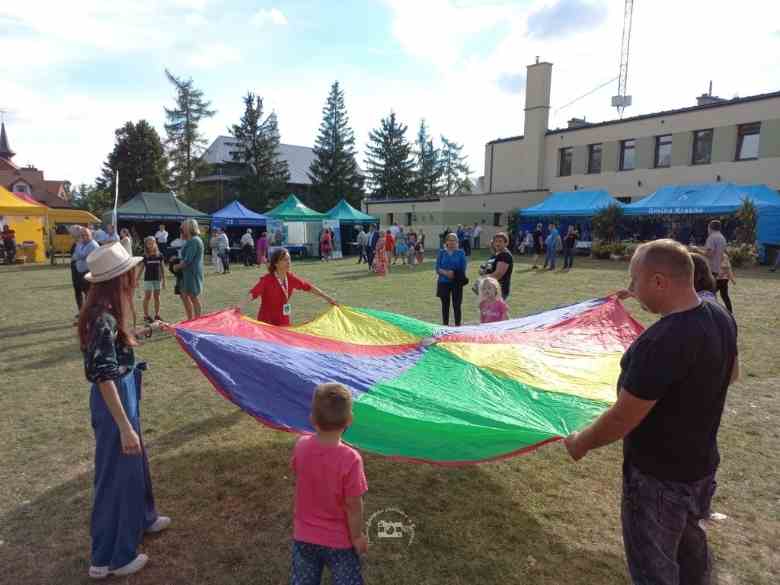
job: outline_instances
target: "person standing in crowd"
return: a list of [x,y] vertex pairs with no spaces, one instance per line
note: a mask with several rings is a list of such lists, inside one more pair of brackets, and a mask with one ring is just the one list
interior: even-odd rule
[[374,268],[375,255],[377,247],[377,243],[379,238],[379,232],[375,224],[371,224],[369,228],[366,253],[369,271],[373,270]]
[[368,489],[361,456],[357,451],[342,442],[341,436],[352,423],[352,396],[350,390],[341,384],[332,382],[318,385],[313,396],[310,419],[317,433],[300,437],[294,448],[291,464],[295,480],[294,530],[290,584],[295,585],[320,585],[323,569],[327,566],[331,574],[331,582],[335,585],[362,585],[364,581],[361,572],[360,555],[367,552],[368,542],[363,530],[364,525],[362,496]]
[[716,282],[712,275],[707,259],[702,255],[698,253],[691,253],[691,257],[694,265],[694,288],[701,300],[705,300],[713,302],[717,302],[716,291]]
[[368,234],[364,230],[362,226],[358,226],[358,230],[356,238],[356,242],[358,250],[359,256],[357,263],[360,264],[365,261],[368,262]]
[[617,402],[588,427],[565,438],[565,447],[576,462],[593,450],[623,439],[623,482],[622,519],[624,544],[629,570],[634,583],[665,585],[710,583],[711,561],[706,534],[698,522],[708,515],[716,485],[715,477],[720,461],[717,437],[729,385],[738,378],[737,326],[732,316],[716,303],[700,301],[694,288],[694,263],[685,246],[667,238],[641,245],[630,262],[630,287],[618,297],[634,296],[645,310],[662,316],[633,342],[621,360]]
[[736,279],[732,269],[729,257],[728,252],[724,250],[722,257],[720,271],[716,279],[716,286],[717,290],[720,294],[725,306],[726,306],[730,313],[733,313],[731,300],[729,294],[729,283],[736,285]]
[[[90,405],[92,425],[95,436],[95,469],[93,505],[91,521],[91,565],[87,574],[94,579],[103,579],[111,575],[122,577],[135,573],[147,564],[148,556],[136,553],[144,533],[156,533],[168,528],[172,519],[158,514],[155,505],[146,449],[141,435],[140,414],[141,378],[147,364],[135,362],[136,333],[129,324],[134,289],[137,285],[137,265],[143,258],[129,256],[121,244],[108,244],[91,253],[87,259],[88,271],[84,278],[92,285],[78,323],[80,347],[83,354],[86,379],[91,383]],[[158,322],[146,329],[148,333],[160,326]]]
[[776,256],[774,265],[770,268],[770,272],[776,272],[777,269],[780,268],[780,250],[778,250]]
[[414,230],[410,230],[407,234],[406,244],[407,252],[407,262],[409,266],[414,266],[416,263],[416,257],[417,235]]
[[295,275],[291,270],[291,258],[289,252],[284,248],[277,248],[272,252],[268,266],[268,273],[261,278],[250,291],[248,297],[239,305],[239,309],[243,311],[248,304],[259,297],[262,301],[257,316],[257,320],[276,326],[287,326],[291,324],[292,307],[290,300],[295,290],[310,292],[334,305],[338,304],[334,299],[309,282]]
[[407,239],[407,235],[401,227],[398,236],[395,243],[393,264],[395,264],[400,257],[402,264],[406,264],[408,248]]
[[467,257],[471,257],[471,251],[473,235],[470,225],[463,228],[463,247],[464,253]]
[[94,232],[92,235],[94,241],[100,245],[106,240],[107,234],[102,225],[100,225]]
[[387,245],[387,238],[389,235],[389,231],[384,231],[380,230],[378,233],[378,237],[373,256],[373,263],[372,268],[374,272],[382,276],[384,276],[387,272],[389,261],[388,253],[386,249]]
[[544,241],[543,237],[542,224],[538,223],[535,229],[532,234],[533,242],[533,251],[534,255],[532,269],[538,269],[538,265],[542,255],[543,251],[543,247]]
[[[161,320],[160,315],[160,292],[165,286],[165,278],[164,261],[157,245],[156,237],[152,236],[147,236],[144,241],[144,254],[143,258],[144,276],[144,297],[143,301],[144,319],[145,323],[150,323]],[[153,297],[155,315],[153,319],[149,316],[149,304]]]
[[215,228],[212,232],[209,239],[209,246],[211,253],[212,266],[217,274],[222,274],[224,270],[219,252],[219,228]]
[[254,264],[254,240],[252,230],[251,228],[247,228],[246,232],[241,236],[240,242],[242,253],[242,257],[245,268]]
[[6,262],[8,264],[14,264],[16,257],[16,238],[15,231],[8,224],[4,224],[2,232],[2,241],[5,252]]
[[99,244],[93,239],[91,231],[87,228],[81,228],[79,235],[79,241],[77,242],[73,251],[72,260],[76,273],[72,273],[73,285],[77,307],[79,311],[76,315],[74,325],[76,324],[84,302],[89,291],[89,282],[84,278],[88,271],[87,258],[89,254],[100,248]]
[[423,230],[419,229],[417,236],[417,242],[415,246],[415,255],[417,264],[422,264],[424,260],[425,244],[425,234]]
[[476,250],[480,248],[480,238],[482,231],[482,226],[478,224],[479,223],[475,221],[472,229],[472,233],[474,242],[474,249]]
[[268,241],[267,234],[266,230],[261,229],[260,234],[256,242],[256,249],[257,263],[260,267],[268,261]]
[[391,229],[386,230],[384,235],[385,245],[385,271],[389,274],[390,270],[391,260],[392,258],[394,262],[395,254],[395,238]]
[[230,274],[230,242],[224,228],[217,228],[217,251],[222,265],[223,273],[226,274]]
[[478,291],[479,291],[479,301],[480,323],[488,323],[508,320],[508,306],[501,295],[501,288],[499,283],[494,277],[485,277],[480,280]]
[[721,222],[718,220],[713,220],[709,223],[708,230],[708,237],[705,243],[703,253],[709,262],[711,270],[716,282],[721,298],[729,312],[733,314],[733,307],[728,292],[728,277],[721,279],[720,274],[723,257],[726,252],[727,243],[725,238],[721,232]]
[[463,288],[466,283],[467,260],[463,251],[458,248],[458,238],[456,233],[450,233],[445,239],[445,248],[439,250],[435,266],[435,271],[438,276],[436,295],[441,300],[442,318],[443,325],[449,325],[450,304],[452,306],[455,326],[460,326],[462,321],[462,304]]
[[326,228],[322,230],[319,243],[321,260],[326,262],[330,260],[332,253],[332,238],[330,230]]
[[123,227],[120,231],[120,237],[119,241],[131,257],[133,254],[133,240],[128,229]]
[[98,240],[98,242],[101,246],[113,243],[121,240],[116,230],[116,226],[113,224],[108,224],[106,228],[105,235],[101,240]]
[[564,260],[564,270],[570,270],[573,266],[573,259],[576,243],[579,238],[579,234],[576,229],[576,226],[572,224],[568,226],[568,230],[563,242]]
[[200,229],[195,219],[187,219],[181,225],[181,238],[186,242],[181,252],[181,262],[174,266],[174,272],[181,272],[180,295],[188,320],[200,317],[202,312],[201,302],[199,298],[203,290],[204,279],[203,274],[203,243],[200,237]]
[[506,233],[502,232],[498,232],[494,237],[492,241],[492,247],[494,252],[485,264],[485,268],[480,272],[494,278],[499,282],[501,289],[501,296],[505,300],[509,297],[511,286],[511,278],[513,271],[513,257],[508,248],[509,239]]
[[545,242],[546,246],[546,254],[544,268],[553,271],[555,268],[558,248],[560,244],[560,236],[555,224],[551,222],[548,227],[549,231]]
[[154,235],[160,254],[163,258],[167,258],[167,254],[169,235],[164,224],[160,224],[158,230]]

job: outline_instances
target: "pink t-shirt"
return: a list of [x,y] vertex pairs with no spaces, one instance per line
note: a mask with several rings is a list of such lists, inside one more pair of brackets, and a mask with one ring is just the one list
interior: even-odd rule
[[498,298],[492,302],[486,301],[482,301],[479,306],[480,310],[480,323],[488,323],[502,321],[508,319],[508,307],[504,300],[500,298]]
[[300,437],[295,446],[291,463],[296,476],[294,526],[294,540],[335,548],[352,548],[345,503],[345,497],[361,497],[368,489],[361,456],[357,451],[343,443],[329,445],[321,443],[316,435]]

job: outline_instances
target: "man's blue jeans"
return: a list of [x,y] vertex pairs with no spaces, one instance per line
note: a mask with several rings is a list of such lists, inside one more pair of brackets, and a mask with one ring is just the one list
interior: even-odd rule
[[714,475],[689,483],[660,480],[642,472],[627,463],[624,468],[622,508],[622,520],[624,544],[629,570],[634,585],[709,585],[711,564],[705,531],[699,526],[699,520],[709,516],[711,500],[716,487]]

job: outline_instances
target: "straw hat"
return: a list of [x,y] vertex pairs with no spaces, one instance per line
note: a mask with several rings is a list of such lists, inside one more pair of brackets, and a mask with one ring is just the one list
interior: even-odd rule
[[138,265],[144,259],[141,257],[135,257],[131,256],[120,242],[115,242],[111,244],[103,246],[89,254],[86,260],[89,271],[85,276],[86,280],[93,283],[104,282],[117,277]]

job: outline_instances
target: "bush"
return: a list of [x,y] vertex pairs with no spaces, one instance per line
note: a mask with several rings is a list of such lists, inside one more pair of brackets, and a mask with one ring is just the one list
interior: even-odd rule
[[612,245],[607,243],[598,241],[593,243],[591,250],[591,257],[598,259],[609,259],[610,253],[611,255]]
[[736,267],[751,266],[757,264],[758,256],[756,245],[744,243],[727,247],[726,253],[728,254],[732,267]]
[[608,206],[598,211],[592,219],[592,229],[595,237],[610,242],[614,241],[617,237],[618,231],[623,222],[624,213],[622,208],[617,203],[613,203]]

